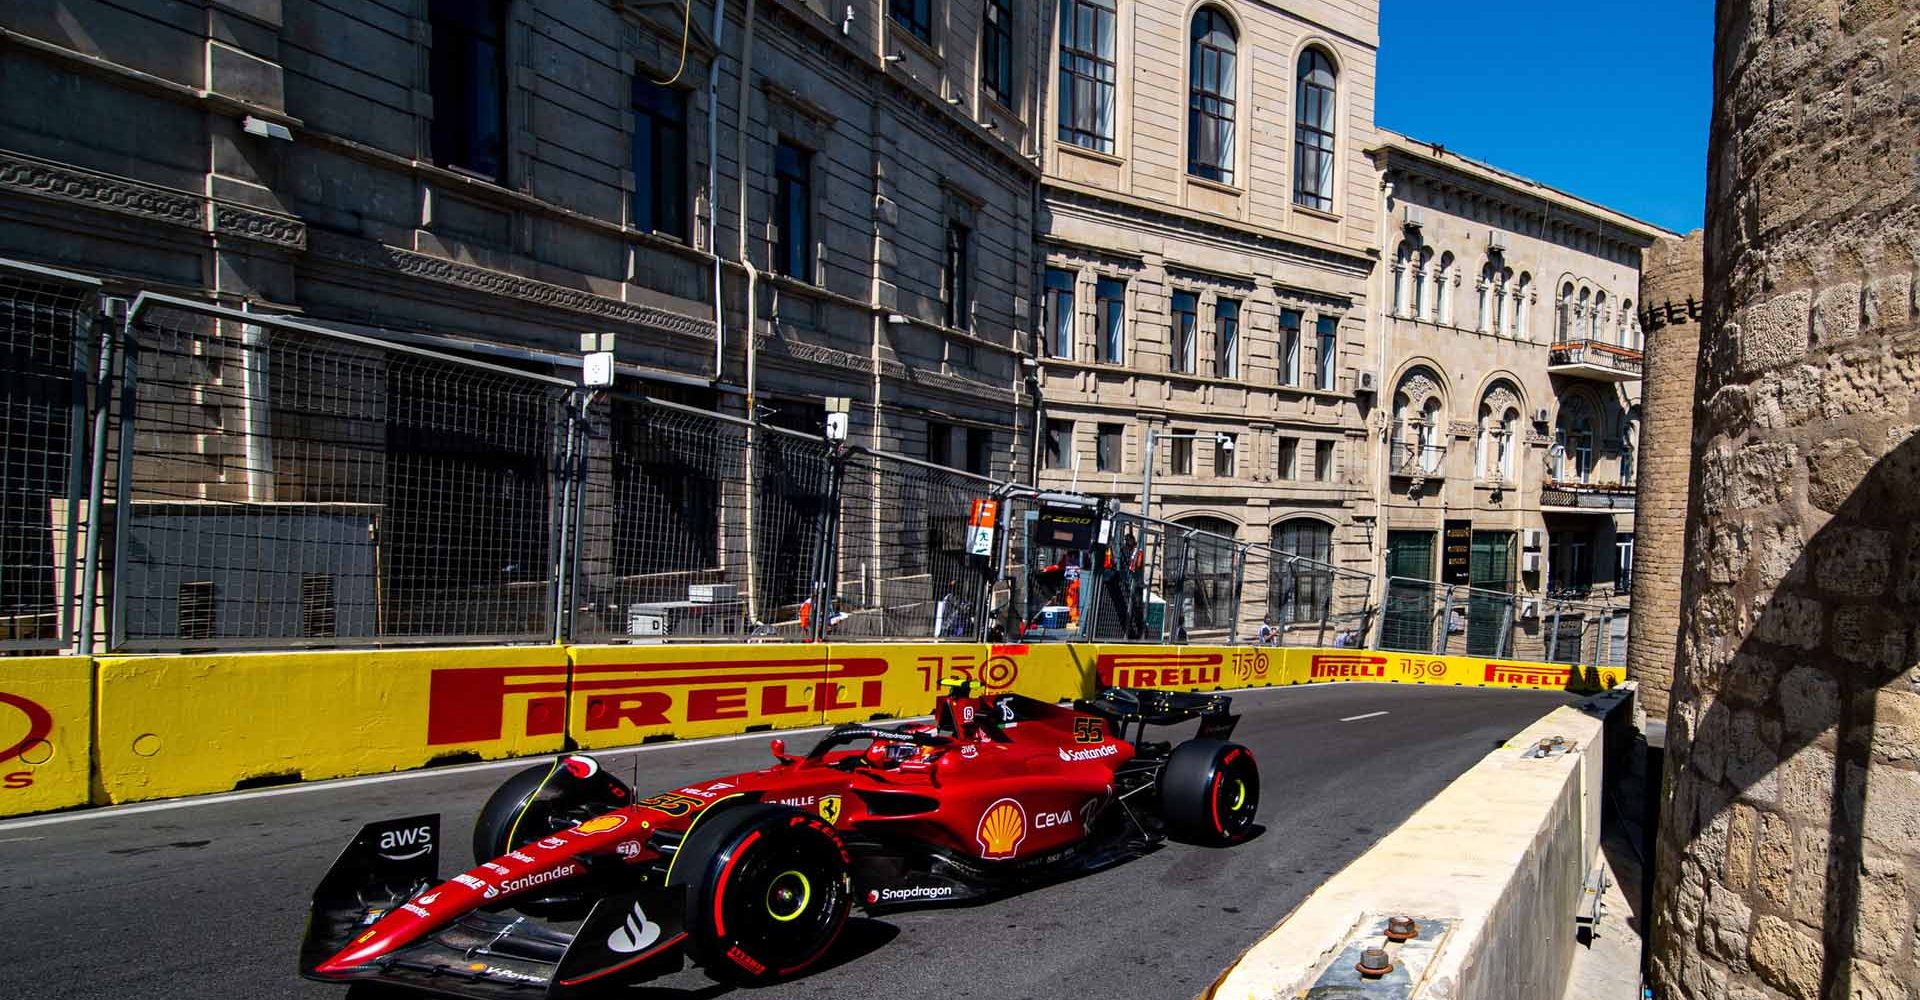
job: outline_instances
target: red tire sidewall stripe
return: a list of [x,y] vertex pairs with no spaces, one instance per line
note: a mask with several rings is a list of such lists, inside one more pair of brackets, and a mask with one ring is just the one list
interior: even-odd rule
[[733,870],[750,846],[761,837],[761,832],[756,830],[743,840],[731,853],[716,883],[714,894],[714,905],[715,937],[725,937],[723,908],[726,895],[725,891],[727,883]]

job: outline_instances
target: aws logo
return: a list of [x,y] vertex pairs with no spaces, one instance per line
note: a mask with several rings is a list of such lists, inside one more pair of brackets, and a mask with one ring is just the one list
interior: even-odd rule
[[981,849],[981,858],[989,860],[1011,858],[1015,856],[1028,831],[1028,818],[1024,807],[1014,798],[1001,798],[985,809],[976,831],[976,839]]
[[[51,713],[42,705],[21,695],[0,691],[0,770],[13,760],[28,765],[44,764],[52,755],[52,746],[47,740],[53,725]],[[25,789],[33,784],[35,775],[29,770],[0,771],[0,790]],[[3,742],[12,736],[15,741],[10,744]]]

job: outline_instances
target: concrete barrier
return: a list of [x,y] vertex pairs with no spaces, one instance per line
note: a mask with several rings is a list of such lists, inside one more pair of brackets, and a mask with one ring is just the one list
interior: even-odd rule
[[[1357,943],[1383,943],[1369,938],[1385,915],[1413,915],[1438,941],[1427,940],[1401,971],[1406,992],[1377,994],[1471,1000],[1553,1000],[1561,996],[1572,962],[1576,934],[1575,915],[1599,848],[1607,717],[1624,717],[1633,688],[1624,684],[1614,691],[1553,711],[1477,764],[1356,861],[1323,884],[1232,964],[1202,996],[1206,1000],[1273,1000],[1298,997],[1317,984],[1354,979],[1346,965]],[[1527,756],[1538,741],[1556,737],[1572,742],[1573,751],[1542,757]]]
[[[1049,701],[1089,696],[1104,685],[1200,690],[1361,681],[1559,689],[1580,677],[1564,666],[1359,650],[1105,644],[830,643],[808,644],[541,646],[182,655],[13,658],[0,661],[0,805],[0,816],[229,790],[254,785],[368,774],[452,762],[630,745],[638,742],[927,714],[944,678],[957,676]],[[1624,679],[1608,667],[1598,677],[1609,686]]]

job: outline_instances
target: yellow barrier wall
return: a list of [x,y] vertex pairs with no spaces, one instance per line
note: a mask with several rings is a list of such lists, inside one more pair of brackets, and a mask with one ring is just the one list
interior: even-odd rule
[[100,658],[91,665],[83,658],[0,659],[0,751],[21,743],[0,761],[0,816],[82,804],[92,777],[95,801],[118,802],[228,790],[242,783],[346,776],[417,767],[439,759],[507,757],[560,751],[569,737],[582,749],[624,746],[659,737],[683,738],[927,714],[942,678],[958,675],[1048,701],[1083,697],[1109,685],[1200,691],[1325,682],[1411,683],[1549,690],[1575,688],[1591,674],[1605,688],[1625,681],[1622,668],[1573,668],[1550,664],[1363,650],[1106,644],[833,644],[517,647]]
[[1599,688],[1611,688],[1625,681],[1624,667],[1574,667],[1536,662],[1372,650],[1286,649],[1285,654],[1287,683],[1362,682],[1428,684],[1553,691],[1575,689],[1591,678]]
[[91,750],[92,661],[84,657],[27,657],[0,659],[0,817],[72,807],[88,803]]
[[342,777],[423,766],[436,759],[493,758],[558,751],[567,729],[568,663],[560,647],[479,648],[100,658],[98,662],[97,716],[99,789],[110,803],[228,790],[243,782]]

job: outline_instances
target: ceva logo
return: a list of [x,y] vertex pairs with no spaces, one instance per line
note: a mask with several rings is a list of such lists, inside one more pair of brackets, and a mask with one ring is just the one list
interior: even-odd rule
[[[0,744],[0,766],[16,759],[26,764],[25,753],[44,744],[52,729],[53,720],[50,712],[40,704],[24,696],[7,692],[0,692],[0,725],[0,740],[5,740],[10,734],[21,733],[13,744]],[[30,770],[19,770],[0,774],[0,790],[28,788],[33,784],[34,776]],[[24,719],[24,730],[21,726],[19,719]]]

